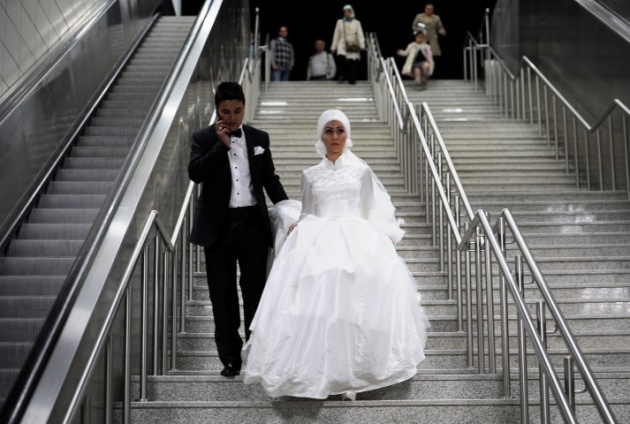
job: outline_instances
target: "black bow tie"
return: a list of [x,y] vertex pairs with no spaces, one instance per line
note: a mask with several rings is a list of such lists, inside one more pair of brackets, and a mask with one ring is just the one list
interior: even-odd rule
[[243,129],[239,128],[238,129],[234,131],[229,133],[229,136],[232,137],[241,138],[242,136],[242,130]]

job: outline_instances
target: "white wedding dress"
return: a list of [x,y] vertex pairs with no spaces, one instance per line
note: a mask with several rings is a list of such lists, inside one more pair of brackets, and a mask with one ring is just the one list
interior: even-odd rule
[[[288,396],[324,399],[330,395],[352,390],[358,392],[376,389],[409,379],[416,374],[419,362],[423,360],[429,322],[420,304],[414,278],[394,247],[404,234],[394,216],[394,208],[386,192],[369,167],[350,152],[346,152],[334,164],[325,159],[318,165],[304,171],[302,177],[302,212],[298,225],[286,240],[276,239],[276,254],[262,298],[251,326],[252,334],[244,349],[245,368],[244,377],[245,384],[260,383],[271,397]],[[285,234],[291,211],[280,211],[274,216],[281,216],[279,234]],[[290,200],[289,209],[301,203]]]

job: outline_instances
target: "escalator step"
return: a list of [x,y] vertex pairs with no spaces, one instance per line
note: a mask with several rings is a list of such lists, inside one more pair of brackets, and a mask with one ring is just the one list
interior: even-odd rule
[[[38,207],[43,208],[59,208],[63,209],[67,208],[72,209],[83,208],[92,209],[101,207],[107,195],[105,194],[78,194],[74,195],[68,194],[44,194],[39,198]],[[83,184],[89,185],[87,182]]]
[[44,323],[44,318],[0,318],[0,336],[1,340],[9,342],[31,342],[35,340],[39,333]]
[[125,71],[117,81],[116,85],[122,88],[129,86],[138,87],[142,87],[146,90],[147,87],[159,87],[164,83],[164,79],[162,75],[149,75],[138,72]]
[[[0,276],[0,292],[4,296],[50,296],[57,295],[60,289],[64,283],[66,278],[65,276],[49,276]],[[2,337],[1,340],[8,340]]]
[[[148,102],[152,102],[155,100],[156,94],[151,92],[135,93],[125,92],[123,93],[112,93],[107,96],[105,100],[118,101],[135,101],[139,100]],[[145,109],[143,119],[146,115],[147,111]]]
[[[84,130],[84,135],[89,136],[106,136],[129,137],[136,137],[139,129],[120,128],[115,131],[109,128],[93,127],[89,126]],[[143,104],[138,107],[150,107],[150,105]]]
[[65,224],[53,223],[55,224],[33,223],[26,223],[21,226],[18,236],[23,239],[66,239],[85,240],[93,224],[79,224],[73,223]]
[[53,304],[57,296],[21,297],[13,297],[5,296],[0,298],[0,318],[46,318],[51,309]]
[[75,257],[0,257],[0,274],[7,276],[16,275],[53,275],[58,276],[67,275],[72,266],[75,261]]
[[[71,156],[75,157],[98,158],[125,158],[129,153],[129,146],[107,146],[103,147],[95,146],[85,146],[77,145],[72,149]],[[112,135],[121,128],[117,127],[98,127],[105,131],[110,131]]]
[[64,195],[75,194],[87,195],[91,194],[100,195],[109,193],[113,186],[113,182],[84,182],[62,181],[54,181],[50,182],[46,191],[46,194],[53,195]]
[[44,223],[53,224],[61,223],[84,224],[93,224],[94,221],[99,212],[100,208],[84,209],[56,208],[34,208],[29,217],[29,223],[34,224],[40,224]]
[[34,240],[14,239],[11,242],[7,251],[7,256],[12,257],[56,257],[60,256],[65,257],[76,257],[78,254],[83,244],[83,240]]
[[[119,127],[124,128],[134,128],[139,129],[142,125],[144,121],[144,118],[138,118],[128,117],[124,118],[120,117],[94,117],[91,121],[91,125],[98,127],[104,127],[115,128]],[[118,101],[126,101],[125,99],[121,99]]]
[[[112,117],[123,118],[121,117],[130,118],[139,118],[143,120],[146,119],[147,114],[147,110],[127,108],[117,109],[103,108],[99,108],[96,113],[94,117]],[[128,91],[127,93],[132,94],[130,95],[137,94],[132,91]],[[144,92],[144,89],[139,89],[137,90]]]
[[[153,102],[137,101],[118,101],[109,100],[103,102],[103,108],[108,109],[113,109],[120,110],[118,109],[133,110],[148,110],[151,106]],[[89,135],[93,135],[91,131],[89,133],[87,128],[84,134]]]
[[[86,158],[68,157],[64,160],[63,165],[64,169],[91,169],[98,168],[119,170],[125,161],[125,158]],[[83,138],[78,142],[84,146],[95,145],[107,146],[109,142],[104,142],[101,140],[95,140],[95,138]],[[129,141],[121,139],[118,139],[118,144],[111,143],[111,145],[116,145],[121,146],[126,145],[123,143],[130,143],[126,146],[133,144],[133,140]]]
[[58,170],[55,176],[55,180],[60,181],[114,181],[121,170],[103,169],[96,168],[94,169],[65,169],[63,168]]
[[[9,392],[18,376],[19,372],[19,369],[0,369],[0,399],[4,399],[8,396]],[[2,406],[0,403],[0,407]]]
[[113,186],[113,182],[97,181],[88,182],[78,181],[51,181],[46,190],[46,194],[54,195],[81,194],[79,195],[94,194],[100,195],[109,193]]
[[21,368],[26,357],[29,353],[32,347],[32,343],[22,342],[0,342],[0,369]]

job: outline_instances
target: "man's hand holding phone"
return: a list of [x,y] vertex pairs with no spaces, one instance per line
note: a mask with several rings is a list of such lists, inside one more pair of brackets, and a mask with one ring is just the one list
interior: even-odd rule
[[231,147],[231,141],[229,135],[229,128],[225,125],[223,120],[218,120],[215,124],[215,130],[218,137],[227,147]]

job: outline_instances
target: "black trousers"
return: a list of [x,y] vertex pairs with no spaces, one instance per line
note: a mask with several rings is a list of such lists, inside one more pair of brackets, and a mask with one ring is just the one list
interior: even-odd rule
[[241,318],[237,285],[237,268],[240,273],[239,283],[243,302],[243,318],[246,340],[250,337],[249,327],[252,321],[265,286],[268,248],[264,235],[262,219],[257,206],[250,207],[231,209],[224,233],[213,245],[204,247],[209,291],[215,324],[215,339],[220,360],[225,365],[230,362],[239,368],[242,363],[241,352],[243,341],[239,333]]
[[339,76],[338,80],[346,80],[352,84],[356,83],[358,67],[360,60],[351,60],[347,59],[345,55],[336,55],[336,63],[337,67]]

